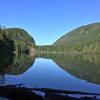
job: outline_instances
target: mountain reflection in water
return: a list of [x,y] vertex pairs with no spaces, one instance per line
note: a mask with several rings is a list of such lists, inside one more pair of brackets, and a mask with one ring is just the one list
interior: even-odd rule
[[99,93],[100,87],[100,82],[99,78],[100,74],[100,63],[99,58],[100,60],[100,56],[99,54],[97,55],[84,54],[80,55],[71,55],[67,54],[63,55],[51,54],[37,54],[36,56],[32,57],[28,55],[26,55],[14,56],[8,59],[9,58],[0,58],[5,60],[6,63],[0,62],[0,84],[3,85],[9,85],[20,84],[25,87],[28,88],[48,88],[64,90],[70,90],[88,92]]
[[100,84],[100,79],[99,81],[100,75],[100,55],[98,54],[86,54],[76,55],[74,53],[74,55],[69,54],[65,55],[67,54],[63,55],[65,54],[61,55],[51,55],[47,54],[43,55],[45,54],[39,54],[41,55],[37,55],[43,57],[48,59],[48,58],[53,60],[56,64],[67,72],[78,78],[85,80],[88,80],[86,81],[91,82],[96,84]]
[[35,58],[36,57],[32,57],[28,55],[23,54],[25,55],[15,56],[7,57],[3,58],[5,57],[0,58],[2,59],[6,62],[0,62],[0,66],[1,64],[0,69],[0,84],[4,84],[5,79],[5,75],[18,75],[23,73],[31,67],[34,62]]

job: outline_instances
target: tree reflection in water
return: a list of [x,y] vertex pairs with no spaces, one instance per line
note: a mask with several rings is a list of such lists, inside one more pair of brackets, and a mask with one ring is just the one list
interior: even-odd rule
[[[8,57],[5,56],[5,58],[2,56],[2,58],[0,58],[4,60],[5,59],[6,61],[6,63],[4,62],[5,63],[1,62],[0,62],[1,66],[0,67],[0,84],[5,84],[5,76],[6,74],[10,75],[8,74],[13,75],[17,75],[23,73],[30,67],[31,67],[35,60],[35,56],[32,56],[24,54],[23,55],[17,56],[18,55],[14,56],[15,55]],[[3,60],[1,60],[0,60],[1,61]]]
[[[0,84],[3,85],[3,86],[0,86],[0,96],[2,97],[6,97],[11,99],[12,100],[30,99],[31,100],[35,99],[38,100],[99,100],[94,97],[88,97],[84,96],[83,98],[78,98],[72,97],[68,95],[63,95],[55,93],[49,92],[52,91],[48,89],[48,92],[47,89],[44,91],[47,91],[43,97],[39,95],[36,94],[35,91],[29,91],[31,90],[24,87],[8,85],[10,86],[4,86],[5,85],[5,76],[6,74],[11,75],[18,75],[25,72],[29,67],[31,67],[35,60],[35,57],[32,57],[28,55],[19,55],[17,56],[6,57],[0,58],[1,59],[0,61],[2,61],[2,58],[5,62],[6,63],[0,62],[1,66],[0,67]],[[100,69],[100,65],[99,58],[100,60],[100,55],[90,55],[86,54],[82,55],[72,55],[66,54],[68,55],[61,55],[44,54],[40,55],[37,55],[37,56],[46,58],[53,59],[54,62],[57,62],[55,63],[66,71],[75,76],[81,79],[83,79],[93,83],[100,84],[100,80],[98,80],[98,79],[100,75],[99,71]],[[57,89],[56,93],[58,91]],[[41,92],[41,89],[40,90]],[[21,97],[23,98],[20,98]]]
[[67,72],[78,78],[85,80],[87,80],[89,82],[97,84],[100,84],[100,79],[99,81],[100,73],[100,54],[54,54],[56,55],[52,54],[39,54],[36,56],[40,56],[46,58],[53,59],[53,60],[56,64]]

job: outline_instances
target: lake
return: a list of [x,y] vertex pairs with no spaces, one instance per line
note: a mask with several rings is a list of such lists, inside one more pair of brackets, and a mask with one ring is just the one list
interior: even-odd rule
[[69,90],[87,92],[100,93],[100,55],[98,54],[94,54],[90,55],[90,54],[75,55],[64,54],[66,55],[48,54],[39,54],[34,57],[31,57],[27,55],[23,55],[12,58],[12,63],[9,64],[5,66],[4,65],[0,67],[0,85],[6,85],[23,84],[21,85],[27,88],[48,88],[64,90]]

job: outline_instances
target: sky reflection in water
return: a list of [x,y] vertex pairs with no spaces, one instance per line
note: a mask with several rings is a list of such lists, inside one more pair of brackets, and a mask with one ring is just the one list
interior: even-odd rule
[[7,75],[7,74],[3,77],[5,77],[5,84],[24,84],[22,85],[26,87],[39,88],[50,88],[68,90],[83,91],[90,92],[94,92],[99,93],[100,89],[100,85],[98,85],[85,81],[87,80],[82,80],[78,78],[75,76],[74,76],[60,68],[52,59],[38,58],[36,58],[34,63],[32,67],[31,67],[25,72],[19,75]]

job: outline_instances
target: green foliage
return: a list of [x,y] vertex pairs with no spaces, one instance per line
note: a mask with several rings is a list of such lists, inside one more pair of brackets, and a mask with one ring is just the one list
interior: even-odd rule
[[15,49],[13,40],[12,40],[8,38],[7,37],[4,33],[4,32],[0,30],[0,67],[5,66],[11,63],[12,61],[13,60],[9,58],[12,57],[13,57],[13,52]]
[[29,48],[33,46],[34,48],[35,42],[31,36],[24,30],[19,28],[9,28],[5,30],[7,35],[9,36],[9,38],[13,39],[14,43],[15,43],[16,51],[20,52],[26,50],[27,49],[31,49]]
[[65,52],[72,51],[72,52],[74,51],[78,51],[78,52],[80,51],[90,53],[100,53],[100,23],[93,23],[95,24],[91,24],[84,26],[80,27],[66,34],[56,41],[53,45],[54,46],[59,47],[57,46],[62,46],[62,49],[63,47]]
[[9,55],[14,49],[14,41],[13,40],[8,38],[5,33],[4,30],[0,30],[0,51],[3,52],[5,51],[9,51]]
[[[29,49],[34,48],[35,42],[33,38],[24,30],[19,28],[3,28],[5,29],[0,28],[0,40],[1,42],[2,40],[1,45],[2,46],[5,48],[7,44],[8,46],[8,48],[13,50],[13,52],[14,50],[16,54],[25,52],[27,50],[31,50]],[[14,47],[10,47],[9,43],[11,43],[11,40],[14,45]],[[2,43],[3,41],[4,43],[3,45]],[[6,45],[4,45],[5,43]]]

